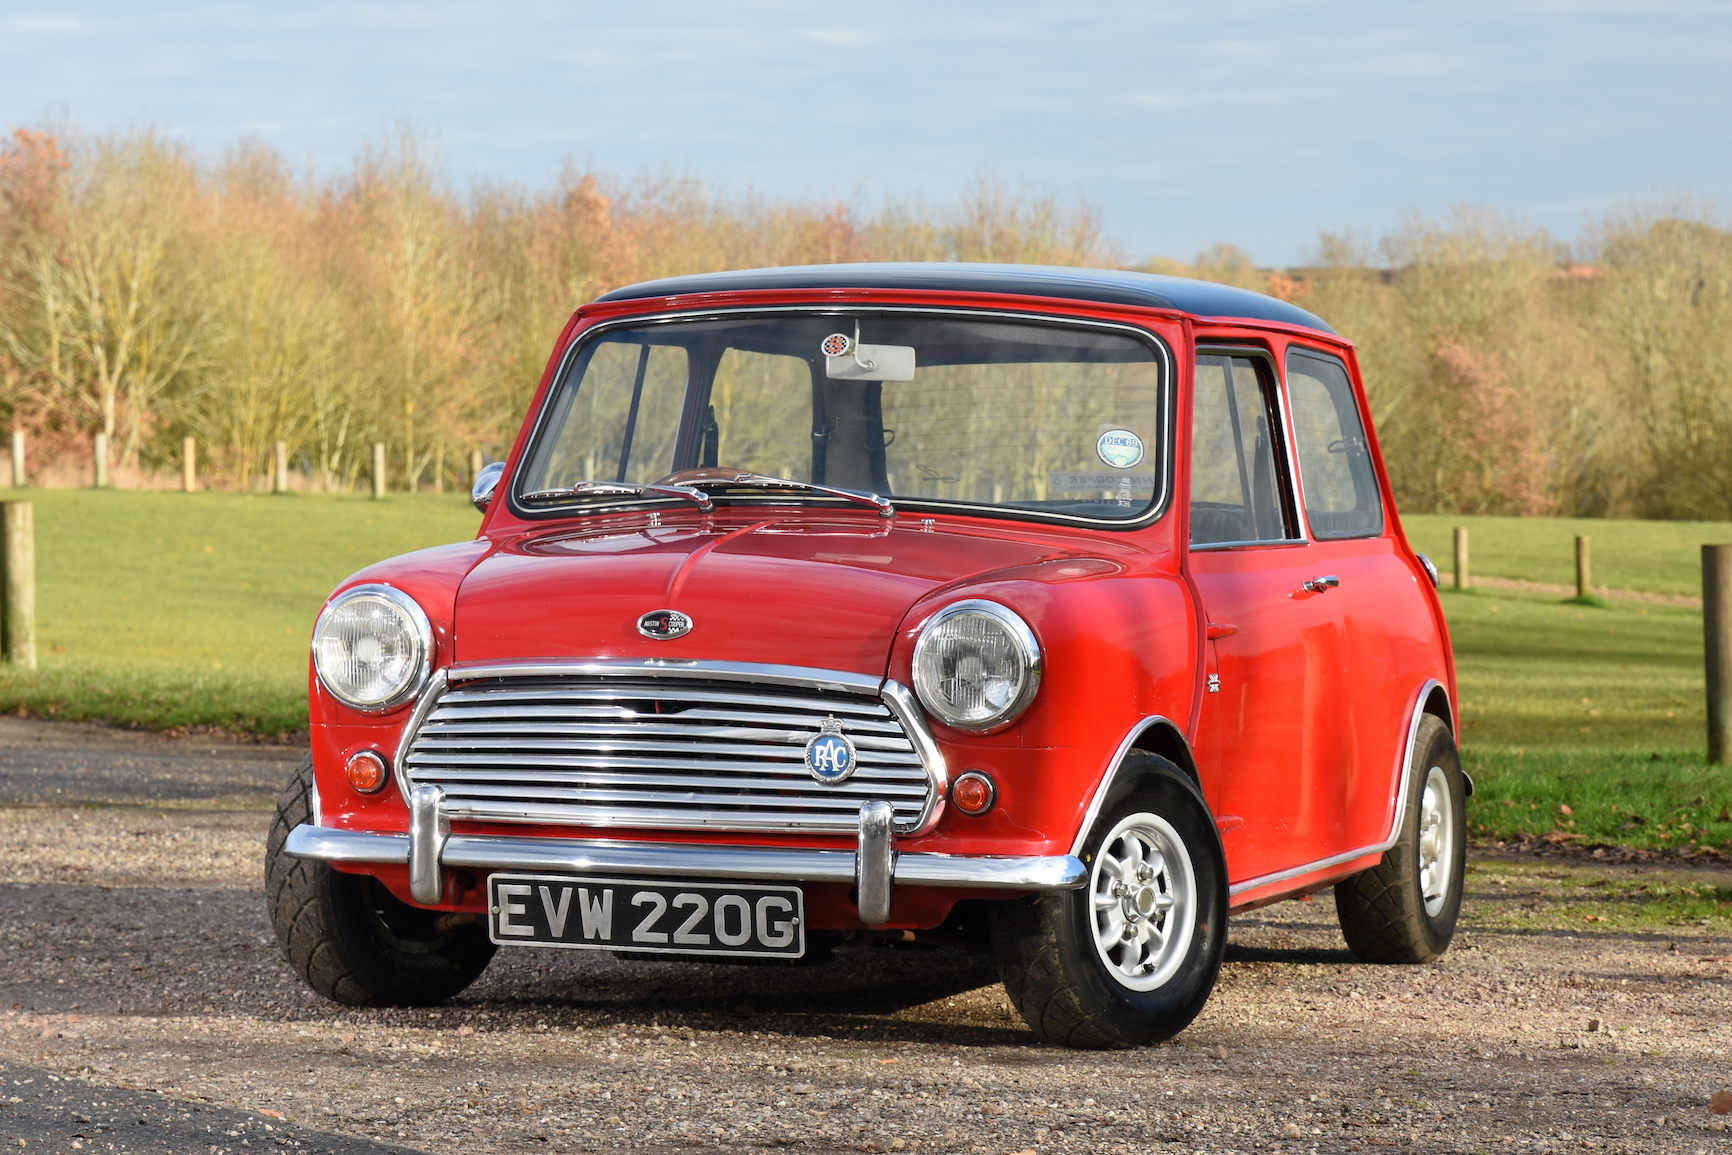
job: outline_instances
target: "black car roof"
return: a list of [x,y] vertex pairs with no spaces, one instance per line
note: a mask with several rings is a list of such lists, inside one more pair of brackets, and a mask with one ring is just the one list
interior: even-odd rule
[[1028,265],[912,262],[811,265],[720,272],[659,279],[615,289],[598,299],[605,302],[690,294],[766,290],[831,289],[896,289],[991,293],[1049,297],[1171,309],[1205,318],[1244,318],[1280,322],[1334,334],[1334,330],[1317,316],[1277,298],[1230,286],[1191,279],[1118,270]]

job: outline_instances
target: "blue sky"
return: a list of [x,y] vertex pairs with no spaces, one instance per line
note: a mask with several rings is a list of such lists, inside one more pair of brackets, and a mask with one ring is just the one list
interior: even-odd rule
[[437,142],[453,180],[549,185],[568,158],[616,175],[679,172],[727,192],[849,200],[869,209],[888,195],[942,203],[985,172],[1032,191],[1086,198],[1128,255],[1189,257],[1216,240],[1240,244],[1265,265],[1298,262],[1323,230],[1381,233],[1414,211],[1438,215],[1457,202],[1493,206],[1573,239],[1591,217],[1646,199],[1680,193],[1724,203],[1732,179],[1732,5],[1681,0],[1626,2],[1211,3],[958,3],[875,0],[871,4],[662,2],[618,3],[97,3],[8,0],[0,10],[0,124],[72,123],[88,133],[150,124],[212,156],[249,134],[326,173],[346,168],[359,149],[405,121]]

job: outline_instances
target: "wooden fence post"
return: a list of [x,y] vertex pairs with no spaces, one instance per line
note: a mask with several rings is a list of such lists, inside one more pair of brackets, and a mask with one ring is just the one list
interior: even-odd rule
[[435,457],[435,465],[433,477],[433,491],[437,494],[443,494],[444,488],[445,446],[442,440],[437,447]]
[[192,436],[183,438],[183,491],[189,493],[195,492],[197,487],[196,478],[196,442]]
[[14,488],[24,488],[27,484],[25,453],[25,436],[23,430],[13,429],[11,436],[11,456],[12,484]]
[[93,439],[94,485],[98,488],[107,487],[109,483],[108,468],[108,437],[106,433],[97,432]]
[[481,450],[477,448],[471,451],[469,464],[470,464],[469,484],[471,488],[485,464],[484,457]]
[[1576,535],[1575,540],[1576,575],[1577,597],[1584,600],[1592,596],[1592,590],[1590,578],[1590,562],[1589,539],[1587,535]]
[[288,492],[288,464],[286,440],[276,440],[274,447],[274,465],[273,492],[279,494]]
[[1703,544],[1702,549],[1703,595],[1708,739],[1708,760],[1712,763],[1732,762],[1732,544]]
[[12,501],[0,503],[0,591],[4,604],[0,619],[0,644],[6,661],[15,667],[32,670],[36,668],[33,508],[30,502]]
[[1456,590],[1466,590],[1470,587],[1468,528],[1459,526],[1454,528],[1454,577]]
[[383,442],[374,442],[372,449],[372,497],[376,500],[383,500],[385,492],[385,447]]

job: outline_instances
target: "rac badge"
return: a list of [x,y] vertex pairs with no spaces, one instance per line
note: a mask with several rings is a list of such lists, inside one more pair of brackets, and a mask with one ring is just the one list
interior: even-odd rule
[[643,614],[637,621],[637,630],[641,635],[658,640],[668,640],[678,638],[690,633],[694,624],[690,617],[676,610],[662,609]]
[[813,778],[827,785],[838,785],[849,779],[856,767],[856,749],[853,743],[841,730],[841,722],[834,717],[827,717],[821,724],[821,731],[806,743],[804,759],[806,767]]

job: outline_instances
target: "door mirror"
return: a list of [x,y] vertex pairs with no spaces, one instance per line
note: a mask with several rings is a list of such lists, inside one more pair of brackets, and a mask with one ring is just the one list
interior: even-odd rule
[[505,470],[505,462],[492,462],[483,467],[475,478],[471,493],[471,500],[478,511],[485,513],[489,507],[499,482]]

